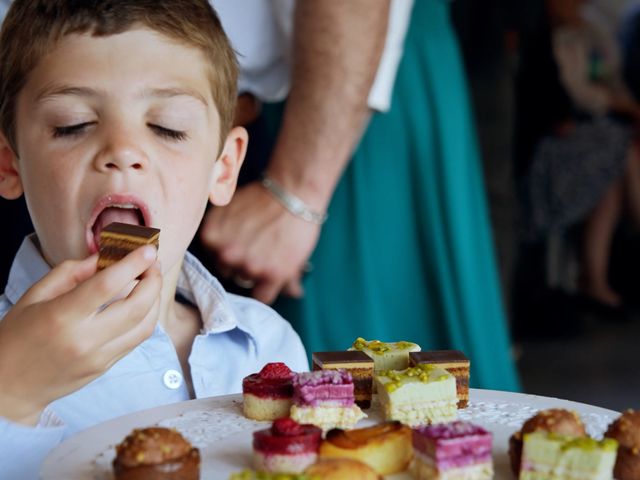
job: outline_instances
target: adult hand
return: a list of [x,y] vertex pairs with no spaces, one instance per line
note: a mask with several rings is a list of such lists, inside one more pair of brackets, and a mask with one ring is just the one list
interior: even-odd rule
[[268,304],[272,303],[281,291],[286,294],[297,297],[303,294],[300,280],[303,269],[317,242],[320,230],[319,226],[297,218],[286,210],[257,182],[253,182],[238,190],[230,204],[225,207],[217,207],[209,210],[205,218],[201,231],[201,237],[204,245],[214,253],[216,265],[223,275],[231,277],[235,275],[253,280],[255,284],[252,291],[252,296],[261,301]]
[[[156,251],[153,247],[143,247],[131,253],[123,260],[97,273],[97,254],[81,261],[67,261],[56,267],[24,294],[0,323],[0,383],[2,387],[0,398],[0,415],[17,422],[35,424],[42,410],[51,402],[80,388],[106,371],[117,361],[152,334],[158,316],[150,311],[157,302],[162,283],[160,269],[155,265]],[[114,301],[115,297],[132,284],[139,277],[139,281],[127,295]]]

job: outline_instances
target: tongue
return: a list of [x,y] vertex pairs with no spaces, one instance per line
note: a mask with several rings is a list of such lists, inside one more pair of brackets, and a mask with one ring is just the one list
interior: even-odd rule
[[114,222],[116,222],[136,225],[140,225],[139,211],[136,209],[126,209],[114,207],[109,207],[102,211],[96,220],[93,229],[95,242],[98,246],[101,231],[108,225]]

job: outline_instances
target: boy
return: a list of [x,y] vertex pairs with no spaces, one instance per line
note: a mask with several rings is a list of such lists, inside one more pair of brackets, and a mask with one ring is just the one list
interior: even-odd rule
[[[304,349],[290,326],[263,304],[226,294],[212,276],[186,251],[209,201],[222,206],[231,199],[247,142],[245,130],[231,127],[235,101],[236,63],[218,19],[206,0],[115,0],[108,2],[69,0],[17,0],[5,19],[0,38],[0,195],[13,200],[24,192],[36,232],[26,239],[16,257],[4,296],[0,298],[0,460],[2,478],[35,478],[45,455],[67,435],[96,423],[135,410],[193,398],[240,391],[241,379],[270,361],[284,361],[294,370],[308,369]],[[100,230],[113,220],[161,228],[159,251],[145,246],[98,273],[96,253]]]

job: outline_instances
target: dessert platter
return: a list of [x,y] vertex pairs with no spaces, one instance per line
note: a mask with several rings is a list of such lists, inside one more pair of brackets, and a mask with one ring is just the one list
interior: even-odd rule
[[615,477],[621,480],[635,480],[640,472],[640,412],[628,411],[622,414],[602,408],[548,397],[468,388],[469,362],[461,351],[420,352],[418,346],[409,342],[386,343],[357,339],[350,351],[313,353],[312,372],[293,372],[283,363],[267,363],[261,371],[243,378],[243,394],[206,398],[159,407],[120,417],[75,434],[52,451],[46,459],[40,476],[45,480],[63,478],[71,480],[194,479],[344,479],[430,479],[464,478],[469,480],[571,478],[600,480]]
[[[115,446],[134,428],[141,428],[156,424],[175,428],[201,450],[201,479],[227,479],[229,475],[251,466],[252,445],[252,432],[267,427],[269,422],[248,420],[242,413],[242,395],[238,394],[189,401],[155,408],[115,419],[86,430],[68,439],[51,452],[44,464],[42,472],[42,480],[112,480],[111,463],[115,456]],[[496,480],[514,479],[509,467],[508,444],[509,438],[525,421],[539,410],[549,408],[565,408],[578,412],[584,421],[589,433],[599,439],[609,424],[619,414],[614,411],[560,399],[515,393],[470,389],[470,400],[468,408],[460,413],[459,418],[472,421],[492,432],[494,440],[493,455]],[[381,419],[378,406],[375,402],[367,412],[368,418],[360,421],[360,425],[371,425]],[[407,474],[401,473],[386,478],[401,480],[412,478]]]

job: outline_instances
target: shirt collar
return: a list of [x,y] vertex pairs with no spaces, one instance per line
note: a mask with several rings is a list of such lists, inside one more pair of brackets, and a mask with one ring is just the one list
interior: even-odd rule
[[[226,292],[215,277],[190,253],[186,251],[177,285],[177,293],[198,308],[203,322],[203,333],[218,333],[230,330],[238,326],[235,314]],[[37,238],[34,233],[25,238],[17,253],[11,268],[5,292],[7,298],[13,305],[22,297],[27,290],[49,272],[51,268],[42,256],[37,246]]]

